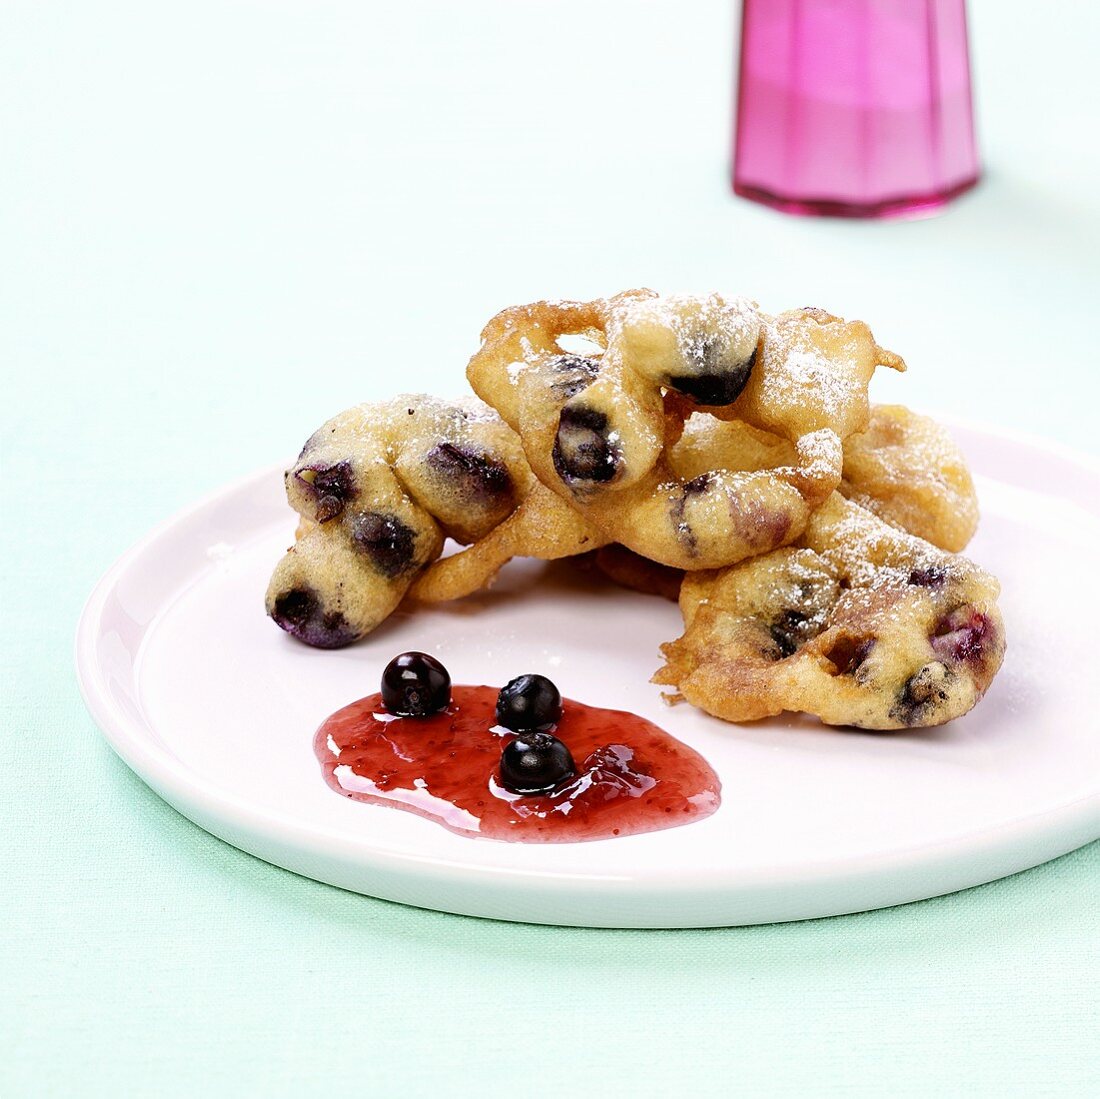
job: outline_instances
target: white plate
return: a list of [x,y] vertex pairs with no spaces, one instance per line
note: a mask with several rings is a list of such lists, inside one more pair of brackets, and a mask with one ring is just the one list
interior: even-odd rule
[[[974,713],[936,731],[882,734],[839,731],[796,717],[744,726],[725,725],[685,706],[667,708],[648,678],[658,665],[658,643],[680,634],[679,614],[671,603],[591,583],[565,565],[513,564],[489,594],[392,620],[363,643],[338,652],[314,651],[291,640],[264,618],[262,600],[269,572],[293,535],[278,468],[229,487],[152,532],[110,569],[87,603],[77,636],[77,668],[87,706],[117,752],[164,799],[211,833],[274,864],[344,888],[423,907],[510,920],[593,926],[684,927],[797,920],[886,906],[958,890],[1036,865],[1100,836],[1100,747],[1092,656],[1098,607],[1095,546],[1100,542],[1100,472],[1094,462],[1033,442],[960,425],[955,432],[974,466],[985,518],[969,552],[1001,578],[1009,644],[1006,666]],[[538,846],[464,838],[409,813],[349,801],[326,787],[311,748],[312,733],[327,713],[375,689],[380,670],[392,654],[416,647],[442,657],[456,682],[501,684],[520,671],[544,671],[576,700],[641,713],[702,752],[722,778],[724,803],[714,816],[686,827],[600,842]]]

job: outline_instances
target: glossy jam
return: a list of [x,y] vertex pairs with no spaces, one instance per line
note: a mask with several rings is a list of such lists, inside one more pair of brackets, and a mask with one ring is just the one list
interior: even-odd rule
[[315,750],[327,782],[336,791],[355,800],[394,807],[424,816],[459,834],[522,842],[574,842],[609,838],[684,825],[711,815],[720,803],[720,782],[703,757],[648,721],[630,713],[596,708],[565,699],[562,720],[553,732],[568,746],[578,767],[575,776],[549,795],[517,796],[499,785],[498,770],[501,750],[516,735],[495,725],[495,687],[453,687],[451,707],[429,718],[397,718],[385,712],[378,693],[348,705],[328,718],[316,733]]

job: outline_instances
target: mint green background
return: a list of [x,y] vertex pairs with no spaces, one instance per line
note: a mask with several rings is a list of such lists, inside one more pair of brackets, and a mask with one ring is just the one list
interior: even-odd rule
[[[262,864],[214,840],[161,803],[111,754],[83,710],[72,675],[71,640],[82,600],[112,559],[153,524],[205,491],[289,453],[334,409],[401,387],[456,391],[480,323],[504,303],[544,296],[588,296],[630,285],[744,290],[774,309],[810,301],[873,319],[878,337],[907,354],[910,375],[881,380],[878,396],[1047,434],[1094,452],[1099,153],[1086,101],[1100,92],[1093,49],[1100,26],[1095,4],[973,3],[986,182],[941,219],[872,226],[786,219],[728,197],[724,181],[731,22],[727,3],[408,3],[378,13],[355,4],[4,4],[0,47],[0,369],[3,373],[0,811],[0,1095],[599,1094],[887,1094],[1070,1095],[1096,1093],[1100,843],[997,884],[899,909],[797,925],[693,932],[604,932],[505,925],[423,912],[343,893]],[[1085,587],[1078,613],[1095,613],[1095,589]]]

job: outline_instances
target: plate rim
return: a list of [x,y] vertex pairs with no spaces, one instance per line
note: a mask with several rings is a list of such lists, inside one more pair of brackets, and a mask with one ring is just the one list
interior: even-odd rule
[[[982,851],[982,864],[999,867],[992,875],[935,891],[899,889],[897,898],[872,905],[886,907],[965,888],[1027,869],[1100,838],[1100,786],[1091,793],[1002,825],[992,825],[946,839],[821,863],[795,862],[749,869],[717,882],[712,874],[679,869],[651,879],[636,871],[632,860],[614,877],[539,868],[491,867],[454,857],[392,849],[383,841],[348,837],[326,826],[250,801],[202,776],[148,735],[152,727],[135,719],[112,700],[96,661],[97,627],[110,594],[125,572],[167,533],[220,500],[262,484],[285,469],[285,461],[250,472],[208,492],[156,524],[115,559],[94,586],[81,611],[74,637],[76,678],[85,706],[110,747],[156,794],[210,834],[264,860],[308,876],[315,876],[259,850],[265,839],[320,860],[336,858],[353,866],[438,885],[441,880],[475,891],[508,882],[543,897],[547,883],[568,884],[580,903],[618,891],[622,896],[662,898],[701,891],[710,899],[710,907],[724,907],[721,898],[779,891],[815,881],[843,887],[845,882],[889,883],[936,870],[947,881]],[[939,416],[944,426],[1049,454],[1100,477],[1100,459],[1055,441],[970,420]],[[483,909],[462,914],[554,924],[627,927],[726,926],[758,922],[744,919],[605,923],[597,918],[544,920]],[[804,919],[868,909],[867,904],[856,905],[777,918]],[[227,839],[207,823],[225,826],[255,846]],[[369,891],[371,895],[417,904],[415,900]],[[462,906],[421,904],[444,911],[460,911]],[[328,883],[366,893],[341,882]]]

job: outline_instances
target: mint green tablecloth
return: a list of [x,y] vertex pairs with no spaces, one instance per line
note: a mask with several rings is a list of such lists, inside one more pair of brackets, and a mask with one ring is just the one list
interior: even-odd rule
[[399,387],[456,391],[481,321],[504,303],[549,295],[588,296],[636,284],[744,290],[774,309],[810,301],[872,319],[880,339],[909,357],[910,376],[884,380],[878,395],[1051,435],[1095,451],[1098,143],[1086,103],[1098,93],[1095,4],[973,4],[987,182],[940,220],[875,226],[789,220],[727,197],[724,180],[731,19],[726,3],[476,1],[460,4],[6,4],[0,44],[0,335],[3,537],[0,933],[0,1095],[610,1094],[1096,1095],[1099,844],[1003,882],[900,909],[796,925],[694,932],[602,932],[503,925],[406,909],[301,880],[222,845],[167,808],[115,759],[84,712],[74,682],[70,644],[82,600],[110,561],[149,526],[205,491],[292,451],[334,409]]

